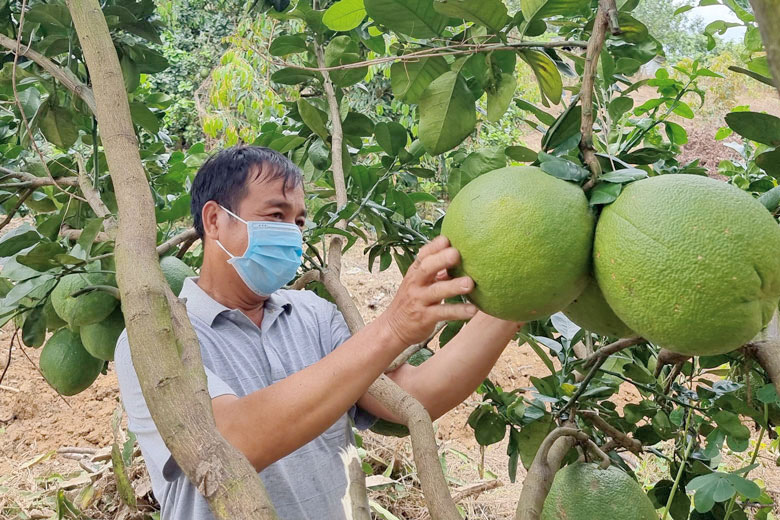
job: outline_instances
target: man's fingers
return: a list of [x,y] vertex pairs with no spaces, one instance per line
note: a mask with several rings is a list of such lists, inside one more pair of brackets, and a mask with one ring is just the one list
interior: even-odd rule
[[441,281],[450,279],[450,277],[447,271],[443,269],[436,274],[435,280],[437,281]]
[[431,310],[436,321],[454,321],[467,320],[473,317],[478,311],[477,307],[472,304],[441,304],[437,306],[434,306]]
[[424,258],[420,261],[418,270],[422,275],[425,280],[433,280],[437,273],[455,266],[460,263],[460,254],[454,247],[448,247],[440,251]]
[[427,290],[427,300],[432,303],[441,301],[447,298],[460,295],[467,294],[472,291],[474,287],[474,283],[472,279],[468,277],[461,277],[451,280],[439,281],[429,286]]
[[449,240],[445,237],[441,235],[433,239],[432,241],[420,248],[418,252],[417,259],[418,261],[422,261],[426,257],[436,253],[448,247],[449,247]]

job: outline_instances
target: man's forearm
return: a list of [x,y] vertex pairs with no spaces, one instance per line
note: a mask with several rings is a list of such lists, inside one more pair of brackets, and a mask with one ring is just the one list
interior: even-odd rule
[[315,438],[339,419],[360,397],[405,346],[380,322],[374,322],[363,329],[320,361],[274,384],[241,398],[230,396],[217,397],[212,401],[217,426],[224,437],[241,451],[259,471]]
[[[427,410],[434,420],[464,401],[479,385],[489,373],[508,343],[521,327],[520,323],[505,321],[480,312],[442,349],[426,362],[417,367],[406,364],[388,375],[400,386],[418,400]],[[363,407],[380,416],[392,420],[399,420],[369,396],[364,396],[360,403]]]

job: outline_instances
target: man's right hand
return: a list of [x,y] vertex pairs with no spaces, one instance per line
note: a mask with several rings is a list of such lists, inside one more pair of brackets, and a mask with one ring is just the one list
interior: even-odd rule
[[443,299],[470,293],[474,287],[474,281],[468,276],[451,279],[443,273],[460,263],[460,255],[456,249],[450,246],[449,241],[446,237],[440,236],[421,248],[416,259],[408,270],[395,297],[387,310],[380,317],[405,346],[425,341],[433,331],[437,322],[455,320],[466,320],[471,318],[479,311],[474,304],[442,304]]

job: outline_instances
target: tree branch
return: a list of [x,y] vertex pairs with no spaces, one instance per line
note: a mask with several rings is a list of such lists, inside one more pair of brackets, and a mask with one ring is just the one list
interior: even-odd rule
[[659,352],[657,359],[656,368],[654,373],[654,377],[658,377],[665,366],[670,365],[680,365],[692,357],[690,356],[676,353],[663,348]]
[[607,422],[596,412],[588,410],[578,411],[578,414],[597,428],[607,435],[619,445],[637,455],[641,454],[642,446],[640,441],[633,439]]
[[601,168],[595,153],[593,142],[593,92],[599,57],[603,47],[606,36],[606,30],[609,24],[609,18],[608,14],[612,9],[616,13],[615,0],[600,0],[591,36],[588,42],[583,77],[580,90],[581,100],[581,135],[580,148],[583,154],[584,161],[591,171],[591,179],[582,187],[586,191],[591,189],[601,174]]
[[[4,186],[5,187],[31,188],[35,189],[46,186],[52,186],[56,183],[47,177],[39,177],[26,172],[19,172],[8,169],[4,167],[0,166],[0,177],[4,178],[8,177],[18,179],[22,182]],[[74,187],[79,186],[78,177],[60,177],[55,181],[59,186]]]
[[538,450],[524,481],[523,487],[515,515],[515,520],[539,520],[543,507],[556,473],[569,450],[574,446],[577,440],[584,441],[589,439],[586,433],[573,427],[563,426],[555,429],[547,435]]
[[158,256],[163,255],[176,246],[193,238],[193,237],[197,238],[197,231],[193,228],[189,228],[176,235],[175,235],[155,248]]
[[766,51],[770,69],[774,84],[780,95],[780,40],[777,35],[780,34],[780,6],[776,0],[750,0],[759,28]]
[[[91,89],[83,83],[68,69],[61,67],[45,56],[30,48],[20,48],[18,55],[30,59],[48,72],[55,79],[82,99],[93,114],[96,113],[96,107],[94,95]],[[0,33],[0,46],[5,47],[15,54],[17,49],[17,41],[6,36]]]
[[755,359],[765,371],[774,385],[779,395],[780,393],[780,324],[777,310],[772,319],[764,331],[759,334],[754,341],[743,347],[743,352]]
[[291,286],[291,289],[296,290],[303,290],[305,286],[312,282],[320,280],[320,272],[314,269],[304,272]]
[[177,463],[207,501],[217,519],[276,519],[274,510],[256,471],[242,454],[220,435],[215,424],[197,337],[189,321],[183,304],[169,289],[162,274],[155,245],[157,233],[153,200],[141,160],[120,64],[98,0],[66,0],[92,80],[97,109],[96,113],[119,208],[119,224],[115,253],[117,277],[123,303],[132,359],[144,397],[160,434]]
[[[81,235],[83,230],[79,229],[73,229],[65,226],[64,225],[59,234],[62,237],[72,241],[78,241]],[[114,237],[109,236],[107,233],[100,231],[96,236],[94,240],[96,242],[105,242],[114,240]]]
[[116,219],[112,214],[100,197],[100,193],[93,185],[92,181],[87,174],[82,157],[78,154],[76,158],[78,166],[78,183],[84,197],[96,216],[103,219],[103,227],[106,233],[110,237],[115,236],[117,225]]
[[394,371],[406,362],[410,357],[423,348],[425,348],[433,339],[447,324],[447,322],[439,322],[430,336],[425,341],[409,346],[400,354],[396,358],[388,367],[384,372],[387,373]]

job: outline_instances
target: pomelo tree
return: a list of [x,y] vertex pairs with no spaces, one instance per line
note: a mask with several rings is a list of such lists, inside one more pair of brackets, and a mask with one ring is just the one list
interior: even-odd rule
[[[482,174],[508,166],[529,165],[586,196],[590,214],[598,218],[621,194],[658,175],[707,174],[697,161],[681,164],[678,154],[689,137],[679,118],[692,119],[707,95],[700,82],[719,76],[698,62],[659,71],[650,79],[631,79],[644,65],[663,53],[663,47],[631,13],[640,0],[526,0],[512,10],[500,0],[335,0],[239,2],[244,14],[218,67],[206,76],[209,108],[198,111],[212,144],[255,143],[288,155],[305,173],[312,212],[302,273],[293,285],[333,299],[354,331],[363,326],[363,316],[342,281],[341,254],[362,238],[370,267],[408,269],[419,247],[442,231],[442,206]],[[160,50],[161,21],[151,0],[0,1],[0,45],[6,50],[0,75],[0,169],[4,228],[18,215],[26,222],[0,238],[2,323],[14,320],[24,345],[43,348],[41,371],[61,394],[74,393],[88,386],[111,353],[105,346],[120,325],[97,331],[95,325],[124,322],[146,401],[164,440],[186,474],[198,485],[218,518],[275,518],[273,509],[252,466],[215,431],[197,341],[175,292],[190,267],[199,268],[201,250],[190,227],[188,185],[208,151],[201,143],[179,150],[160,124],[172,97],[156,92],[150,79],[169,65]],[[581,456],[632,474],[620,452],[651,453],[668,460],[671,477],[655,483],[647,496],[664,518],[746,518],[749,510],[766,519],[772,499],[748,477],[764,438],[780,417],[780,347],[776,328],[725,353],[687,357],[638,336],[602,330],[569,309],[530,321],[519,335],[549,368],[550,376],[531,377],[532,389],[503,389],[486,380],[479,390],[484,399],[468,419],[479,444],[487,447],[509,436],[510,476],[521,463],[529,470],[516,517],[523,520],[539,518],[556,471]],[[776,216],[780,199],[777,177],[780,118],[739,109],[728,116],[719,138],[733,131],[744,138],[744,163],[721,164],[730,184],[754,196]],[[421,483],[433,519],[460,519],[440,466],[431,420],[423,407],[383,375],[369,391],[406,422]],[[773,0],[724,0],[746,27],[747,62],[734,67],[754,80],[780,88],[779,12]],[[487,130],[524,124],[543,134],[539,151],[514,143],[482,146]],[[761,431],[746,466],[731,473],[718,471],[722,452],[750,449],[750,423]],[[354,518],[370,517],[359,463],[351,489]],[[623,382],[635,386],[642,399],[619,410],[612,400]],[[656,95],[636,107],[630,93],[646,86]],[[439,345],[444,346],[463,324],[440,326]],[[531,91],[518,87],[520,74],[530,71],[538,85]],[[705,28],[710,40],[729,27],[722,21]],[[392,365],[396,366],[425,345],[414,345]],[[606,310],[617,299],[597,294]],[[545,238],[552,245],[563,239],[550,230]]]

